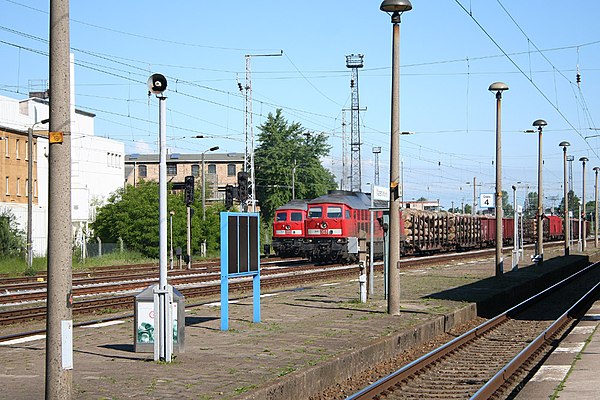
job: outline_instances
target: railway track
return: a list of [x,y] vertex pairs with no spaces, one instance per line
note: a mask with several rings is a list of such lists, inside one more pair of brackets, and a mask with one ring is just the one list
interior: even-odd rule
[[[290,268],[279,268],[272,270],[261,270],[261,286],[267,289],[292,285],[298,285],[321,280],[358,275],[358,266],[353,265],[326,268],[313,266]],[[133,309],[134,299],[132,294],[125,295],[114,295],[107,297],[79,300],[75,301],[73,305],[73,315],[77,316],[98,311],[104,309],[116,310]],[[189,298],[206,297],[220,294],[220,276],[210,273],[202,276],[193,282],[186,278],[182,278],[181,282],[173,283],[183,295]],[[40,306],[12,308],[0,311],[0,326],[16,323],[23,321],[46,319],[46,306]],[[252,289],[252,281],[248,278],[238,278],[231,281],[229,290],[241,292]],[[136,283],[135,289],[146,288],[153,281],[142,284]],[[123,285],[118,285],[119,289],[123,290]],[[0,340],[9,340],[1,337]]]
[[544,291],[422,357],[349,397],[350,400],[367,399],[418,399],[429,398],[460,399],[469,398],[476,399],[507,398],[518,391],[530,372],[546,354],[552,350],[561,336],[565,333],[600,294],[600,264],[596,263],[549,288]]

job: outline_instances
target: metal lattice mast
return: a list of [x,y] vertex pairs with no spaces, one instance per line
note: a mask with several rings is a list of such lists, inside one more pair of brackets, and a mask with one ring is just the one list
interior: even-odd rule
[[359,117],[360,110],[359,105],[358,78],[358,69],[363,67],[363,54],[352,54],[346,56],[346,66],[352,70],[351,85],[351,190],[357,192],[361,192],[361,154],[360,149],[361,145]]
[[348,174],[347,155],[347,148],[348,144],[346,131],[345,110],[342,110],[342,172],[341,189],[346,191],[347,185]]
[[254,139],[253,122],[252,99],[251,70],[251,55],[245,55],[246,64],[245,65],[246,69],[245,84],[246,93],[245,122],[245,141],[246,145],[245,150],[244,167],[244,171],[248,172],[249,176],[248,185],[248,198],[244,209],[247,210],[249,205],[252,207],[252,211],[254,211],[255,186],[254,171]]
[[245,85],[243,89],[245,89],[245,146],[244,171],[248,173],[248,194],[246,204],[242,206],[246,212],[250,206],[253,212],[256,211],[256,202],[254,157],[255,139],[253,127],[252,94],[251,69],[251,57],[260,57],[283,56],[283,49],[280,53],[272,54],[249,54],[245,55]]
[[379,169],[379,155],[381,152],[381,147],[373,147],[372,151],[374,155],[374,185],[377,186],[379,185],[379,176],[380,178]]
[[570,155],[567,156],[567,160],[569,163],[569,175],[568,188],[569,192],[572,192],[573,190],[573,168],[572,164],[574,160],[574,156]]

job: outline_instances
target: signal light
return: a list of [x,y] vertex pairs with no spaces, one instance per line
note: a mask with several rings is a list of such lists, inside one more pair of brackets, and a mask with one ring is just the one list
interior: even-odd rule
[[248,189],[249,189],[248,173],[244,171],[240,171],[237,176],[238,180],[238,193],[240,202],[244,202],[247,200],[249,193]]
[[186,206],[190,206],[194,201],[194,176],[186,176],[185,179],[185,202]]
[[233,186],[228,184],[227,186],[226,184],[225,203],[225,208],[229,210],[233,205],[234,195]]

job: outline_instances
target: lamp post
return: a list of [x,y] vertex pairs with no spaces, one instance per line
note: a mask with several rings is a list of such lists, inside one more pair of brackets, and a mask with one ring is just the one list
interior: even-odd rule
[[595,218],[594,223],[594,244],[597,249],[598,246],[598,225],[599,221],[598,212],[598,172],[600,171],[600,167],[595,166],[593,169],[595,173],[595,199],[594,214]]
[[586,233],[587,235],[585,222],[586,221],[585,216],[586,212],[585,193],[586,177],[585,172],[586,162],[590,160],[586,157],[582,157],[578,160],[582,162],[582,175],[583,180],[582,185],[582,210],[583,220],[580,219],[582,246],[582,251],[586,252]]
[[380,10],[390,14],[393,26],[392,47],[392,77],[391,100],[391,122],[390,155],[390,184],[389,237],[390,248],[389,253],[388,272],[389,282],[388,313],[394,315],[400,315],[400,278],[399,269],[400,217],[400,196],[402,189],[399,185],[400,173],[399,157],[400,149],[400,104],[399,100],[400,88],[400,31],[401,13],[412,10],[412,3],[408,0],[384,0],[380,6]]
[[476,196],[476,188],[477,186],[481,186],[481,184],[478,185],[476,182],[476,177],[473,177],[473,182],[464,182],[468,185],[472,185],[473,187],[473,200],[471,214],[474,215],[476,214],[477,201]]
[[532,125],[538,128],[538,184],[537,219],[537,246],[536,248],[538,265],[543,265],[543,192],[542,169],[543,160],[542,159],[542,139],[543,127],[548,125],[544,119],[539,119],[534,121]]
[[565,237],[564,250],[564,255],[567,256],[570,254],[569,219],[569,213],[568,190],[568,185],[567,162],[567,147],[570,146],[570,143],[566,141],[562,141],[558,146],[563,147],[564,187],[564,229],[563,227]]
[[505,83],[501,82],[495,82],[490,85],[488,90],[496,93],[496,193],[495,197],[496,223],[496,253],[495,255],[496,269],[495,273],[497,277],[501,276],[503,273],[503,260],[502,249],[503,239],[502,222],[503,218],[502,197],[502,178],[501,135],[501,104],[502,92],[509,89]]
[[201,156],[202,170],[202,206],[203,212],[202,216],[203,222],[205,219],[205,192],[206,194],[205,187],[205,153],[209,151],[215,151],[219,149],[219,146],[214,146],[202,152]]
[[33,190],[33,128],[38,124],[45,124],[49,122],[49,119],[45,119],[35,123],[30,127],[28,129],[28,171],[27,194],[28,198],[27,211],[27,261],[28,269],[32,267],[33,256],[32,245],[32,212]]

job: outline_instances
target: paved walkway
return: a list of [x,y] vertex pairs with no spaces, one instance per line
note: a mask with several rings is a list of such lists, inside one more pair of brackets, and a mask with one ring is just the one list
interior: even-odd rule
[[[449,260],[447,264],[402,271],[401,279],[402,315],[392,317],[386,313],[387,302],[382,298],[382,276],[377,274],[374,299],[365,304],[358,302],[358,281],[349,279],[262,294],[261,303],[262,323],[252,323],[252,297],[240,297],[231,301],[229,331],[220,331],[220,307],[215,298],[186,310],[186,349],[170,364],[154,363],[152,353],[133,353],[133,323],[132,318],[74,329],[74,350],[73,391],[75,399],[199,399],[260,398],[279,399],[306,398],[330,385],[333,379],[343,379],[373,361],[391,356],[473,317],[475,313],[473,302],[479,302],[481,309],[507,306],[511,297],[564,270],[565,264],[584,261],[580,256],[552,259],[553,251],[547,250],[545,267],[527,267],[495,279],[493,254],[468,263]],[[44,398],[45,339],[34,340],[0,345],[0,398],[21,399]]]

